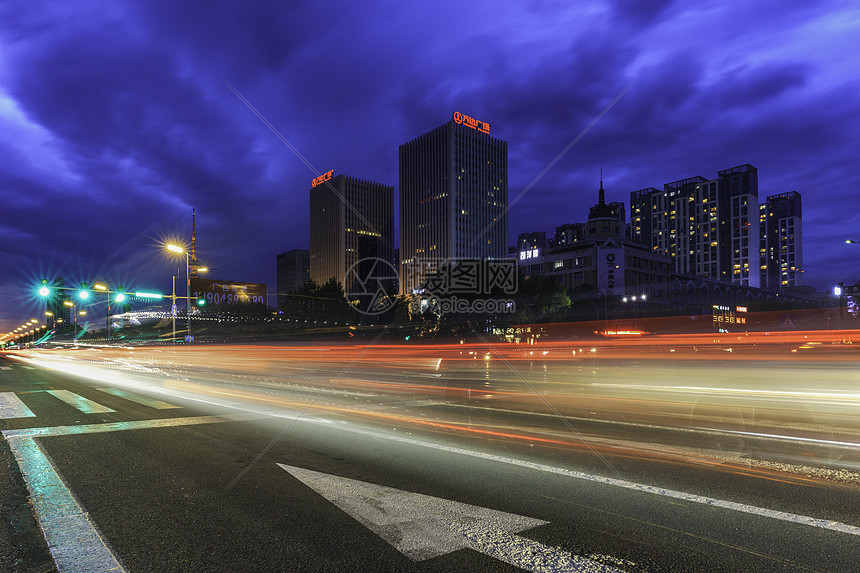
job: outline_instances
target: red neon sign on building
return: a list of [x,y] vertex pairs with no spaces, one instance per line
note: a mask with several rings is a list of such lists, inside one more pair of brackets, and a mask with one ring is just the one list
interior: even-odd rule
[[455,122],[484,133],[489,134],[490,130],[490,123],[480,121],[459,112],[454,112],[453,117]]
[[331,179],[333,175],[333,170],[332,170],[319,176],[313,179],[312,183],[312,187],[315,187]]

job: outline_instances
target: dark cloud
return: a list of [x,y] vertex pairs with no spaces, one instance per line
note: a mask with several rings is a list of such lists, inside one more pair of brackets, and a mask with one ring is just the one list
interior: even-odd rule
[[627,24],[639,26],[646,26],[651,24],[656,20],[673,4],[673,0],[615,0],[613,3],[613,14],[616,19]]

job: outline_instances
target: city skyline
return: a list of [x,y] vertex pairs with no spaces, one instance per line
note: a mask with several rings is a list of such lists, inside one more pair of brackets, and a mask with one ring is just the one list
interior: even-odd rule
[[[397,146],[447,121],[455,110],[485,120],[509,148],[509,245],[519,234],[584,221],[603,167],[607,201],[629,202],[629,192],[750,162],[759,169],[759,198],[797,190],[804,198],[805,283],[823,290],[838,281],[855,282],[860,249],[844,243],[860,225],[854,152],[856,64],[849,55],[860,24],[859,12],[847,3],[680,6],[666,1],[626,8],[626,3],[584,3],[573,7],[441,3],[436,8],[393,5],[323,7],[311,4],[276,10],[264,4],[199,8],[152,2],[119,7],[104,3],[48,6],[36,14],[18,1],[0,7],[0,123],[5,137],[0,142],[0,190],[4,214],[0,224],[4,270],[0,284],[0,332],[33,318],[40,302],[27,290],[42,278],[64,277],[67,283],[104,278],[119,284],[167,292],[177,262],[163,256],[159,242],[183,237],[190,245],[190,212],[197,208],[198,257],[215,278],[267,283],[273,305],[276,254],[309,245],[307,190],[311,180],[329,169],[398,187]],[[278,131],[284,143],[245,103]]]

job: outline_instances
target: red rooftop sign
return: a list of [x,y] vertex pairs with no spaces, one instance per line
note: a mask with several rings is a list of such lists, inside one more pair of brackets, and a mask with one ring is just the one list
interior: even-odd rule
[[319,176],[313,179],[312,183],[312,187],[315,187],[331,179],[333,174],[333,170],[332,170]]
[[454,112],[453,117],[455,122],[484,133],[489,134],[490,130],[490,123],[480,121],[459,112]]

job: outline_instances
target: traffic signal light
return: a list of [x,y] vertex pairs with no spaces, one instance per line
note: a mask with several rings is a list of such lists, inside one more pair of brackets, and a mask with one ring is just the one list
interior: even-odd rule
[[206,302],[205,298],[198,298],[197,301],[197,305],[199,306],[203,306],[207,303]]
[[89,295],[88,287],[87,283],[82,283],[81,288],[78,294],[79,298],[84,300],[88,299]]
[[115,301],[115,302],[120,303],[124,301],[125,299],[126,298],[124,293],[120,292],[116,294]]
[[50,293],[51,292],[49,287],[48,286],[48,279],[42,279],[41,282],[41,286],[38,292],[43,297],[47,297]]

